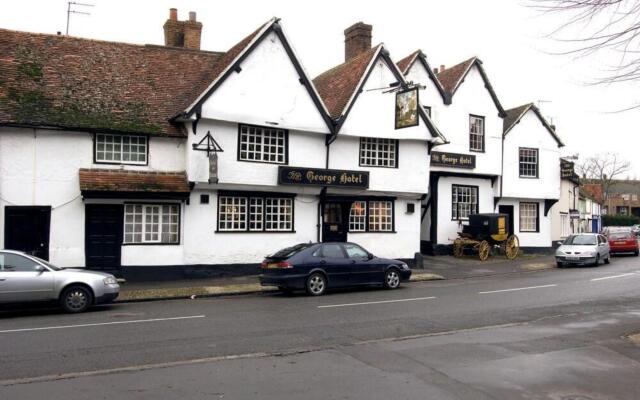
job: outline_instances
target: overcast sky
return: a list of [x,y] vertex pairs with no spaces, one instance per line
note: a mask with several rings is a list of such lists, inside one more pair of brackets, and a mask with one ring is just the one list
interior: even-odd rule
[[[90,12],[91,16],[71,15],[70,34],[78,37],[143,44],[163,44],[163,23],[167,19],[170,7],[178,8],[180,20],[187,19],[189,11],[196,11],[198,20],[203,23],[202,49],[225,51],[274,15],[279,17],[303,64],[312,77],[343,61],[343,30],[354,22],[362,21],[373,25],[373,43],[385,42],[394,60],[399,60],[418,48],[424,51],[433,67],[442,65],[450,66],[475,55],[482,59],[490,79],[503,105],[510,108],[529,102],[538,102],[544,114],[552,120],[565,144],[563,155],[580,154],[580,158],[599,152],[617,152],[634,164],[632,174],[640,178],[639,140],[640,110],[618,113],[611,112],[636,104],[640,88],[638,84],[596,86],[585,84],[618,60],[610,54],[581,58],[553,55],[567,48],[547,35],[566,17],[545,15],[527,6],[526,1],[506,0],[479,1],[475,0],[437,1],[431,0],[373,1],[326,0],[313,2],[281,0],[246,1],[166,0],[143,1],[127,0],[85,0],[96,6],[89,8],[75,6],[77,10]],[[47,33],[65,31],[67,2],[63,0],[21,0],[1,3],[0,28]]]

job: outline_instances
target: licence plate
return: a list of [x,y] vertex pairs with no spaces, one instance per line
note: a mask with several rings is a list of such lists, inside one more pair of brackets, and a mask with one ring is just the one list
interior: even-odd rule
[[624,245],[627,243],[623,241],[617,241],[619,242],[614,242],[615,245]]
[[573,261],[577,261],[581,259],[580,258],[576,256],[566,256],[567,260]]
[[268,263],[266,266],[267,269],[271,269],[278,268],[278,264],[276,263]]

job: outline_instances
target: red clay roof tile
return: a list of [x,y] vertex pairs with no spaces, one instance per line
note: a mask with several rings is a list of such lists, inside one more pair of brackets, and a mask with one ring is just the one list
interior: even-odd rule
[[190,189],[185,172],[160,172],[138,171],[129,171],[105,169],[86,169],[83,168],[79,170],[80,191],[130,192],[176,193],[189,193]]

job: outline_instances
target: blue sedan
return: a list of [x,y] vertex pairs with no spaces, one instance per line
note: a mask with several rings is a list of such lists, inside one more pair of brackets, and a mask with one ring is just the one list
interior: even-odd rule
[[262,264],[262,273],[259,278],[262,286],[277,286],[281,291],[290,292],[297,290],[305,290],[309,295],[318,296],[323,294],[329,288],[363,285],[381,285],[388,289],[395,289],[399,287],[401,282],[409,280],[412,271],[407,264],[401,261],[376,257],[355,243],[304,243],[283,249],[267,257]]

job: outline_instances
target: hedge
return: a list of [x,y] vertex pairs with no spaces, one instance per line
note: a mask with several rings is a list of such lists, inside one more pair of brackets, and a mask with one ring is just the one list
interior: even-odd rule
[[602,215],[602,222],[603,226],[632,226],[630,225],[640,224],[640,218],[632,215]]

